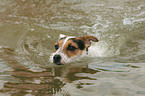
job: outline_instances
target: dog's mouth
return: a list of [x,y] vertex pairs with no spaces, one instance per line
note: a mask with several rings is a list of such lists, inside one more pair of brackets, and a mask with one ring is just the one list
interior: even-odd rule
[[65,65],[63,63],[59,62],[54,62],[55,65]]

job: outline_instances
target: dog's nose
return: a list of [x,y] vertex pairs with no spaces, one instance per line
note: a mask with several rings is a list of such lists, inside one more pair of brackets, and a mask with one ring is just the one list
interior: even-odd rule
[[61,56],[59,55],[54,55],[53,59],[55,64],[59,65],[61,60]]

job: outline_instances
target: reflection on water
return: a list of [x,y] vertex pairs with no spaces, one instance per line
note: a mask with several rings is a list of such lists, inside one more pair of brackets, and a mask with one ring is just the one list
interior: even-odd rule
[[[28,69],[24,64],[20,64],[15,57],[16,55],[16,54],[13,49],[5,48],[3,48],[3,51],[5,52],[1,52],[0,57],[1,58],[14,70],[7,73],[12,75],[10,76],[16,77],[14,78],[18,81],[17,82],[11,81],[5,82],[2,89],[0,89],[0,92],[4,93],[7,92],[12,95],[23,96],[27,94],[36,95],[51,95],[55,94],[60,91],[62,91],[61,89],[66,83],[70,83],[76,80],[86,79],[91,80],[97,80],[87,76],[79,77],[81,76],[76,76],[76,74],[81,73],[85,73],[94,74],[98,72],[97,70],[94,70],[87,67],[87,65],[80,66],[74,67],[69,67],[61,66],[50,68],[46,68],[45,71],[38,72],[34,72]],[[81,85],[77,85],[79,89],[79,87]]]

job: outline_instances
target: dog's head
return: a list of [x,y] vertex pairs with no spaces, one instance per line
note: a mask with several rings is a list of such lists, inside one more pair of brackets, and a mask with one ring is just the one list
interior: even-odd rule
[[60,34],[58,42],[55,43],[55,53],[52,53],[51,57],[50,55],[50,60],[51,62],[57,64],[55,65],[60,65],[66,63],[72,62],[79,58],[82,54],[87,52],[89,47],[91,46],[91,42],[93,41],[94,42],[98,42],[98,39],[96,37],[92,36],[78,37],[68,36]]

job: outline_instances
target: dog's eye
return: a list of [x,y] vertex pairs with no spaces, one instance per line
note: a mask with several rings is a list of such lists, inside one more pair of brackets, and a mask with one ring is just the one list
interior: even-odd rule
[[70,46],[66,49],[70,51],[75,51],[77,48],[73,46]]
[[55,49],[58,50],[59,46],[57,45],[55,45]]

